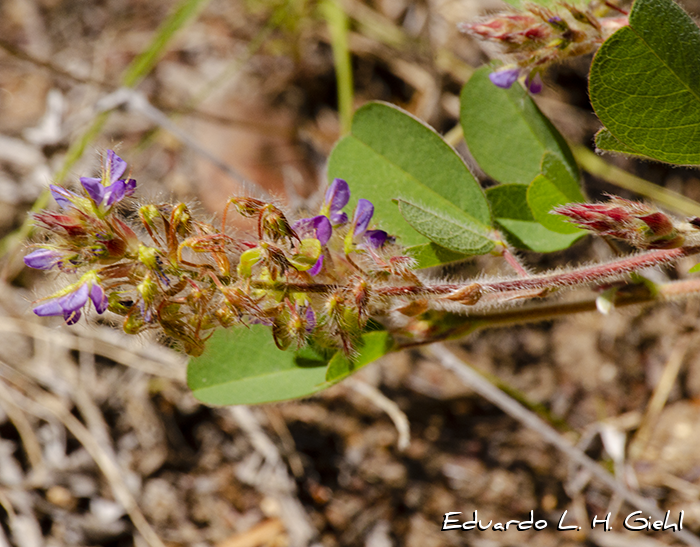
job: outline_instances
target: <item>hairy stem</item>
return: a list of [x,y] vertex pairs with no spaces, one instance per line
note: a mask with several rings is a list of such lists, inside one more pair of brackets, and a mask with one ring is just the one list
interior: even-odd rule
[[[478,283],[484,292],[497,293],[516,291],[557,289],[563,287],[570,287],[598,282],[618,278],[630,273],[644,268],[664,264],[700,252],[700,247],[682,247],[673,249],[661,249],[627,257],[604,264],[598,264],[574,269],[569,271],[552,273],[501,281]],[[463,288],[465,284],[443,284],[437,285],[390,287],[378,288],[376,292],[381,295],[388,296],[411,296],[446,295]]]
[[[423,327],[424,338],[410,340],[397,345],[396,350],[427,345],[435,342],[463,337],[477,330],[511,325],[549,320],[559,317],[578,313],[596,311],[596,298],[589,298],[570,302],[559,302],[525,306],[507,310],[477,313],[464,315],[445,311],[431,319],[430,325],[448,325],[448,327],[431,331],[430,326]],[[614,303],[616,308],[645,304],[682,298],[700,294],[700,277],[656,286],[656,290],[652,291],[642,285],[632,286],[627,290],[621,290],[617,292]]]

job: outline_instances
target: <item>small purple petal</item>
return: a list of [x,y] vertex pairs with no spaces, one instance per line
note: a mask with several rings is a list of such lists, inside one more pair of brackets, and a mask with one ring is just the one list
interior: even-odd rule
[[337,226],[344,224],[348,221],[347,213],[335,211],[330,213],[330,218],[332,225]]
[[108,299],[104,291],[100,285],[96,283],[93,283],[89,291],[89,296],[95,306],[96,311],[100,314],[104,313],[108,306]]
[[254,318],[250,319],[249,324],[261,324],[267,326],[271,326],[273,325],[273,321],[269,318],[261,317],[252,317]]
[[312,219],[312,224],[315,230],[316,240],[317,238],[322,245],[326,245],[328,242],[332,234],[332,228],[331,223],[328,218],[322,215],[318,215]]
[[314,266],[307,271],[308,274],[312,276],[318,275],[320,272],[323,266],[324,255],[322,254],[321,254],[318,259]]
[[512,85],[518,78],[520,74],[520,68],[513,68],[498,71],[489,74],[489,78],[493,84],[499,87],[506,89],[510,88]]
[[365,232],[372,218],[374,211],[374,206],[369,200],[363,199],[359,199],[355,211],[353,219],[353,227],[354,225],[353,236],[359,236]]
[[105,188],[104,193],[104,201],[106,206],[109,207],[115,203],[120,201],[124,198],[125,194],[126,186],[124,180],[117,180],[109,186]]
[[532,94],[536,94],[541,92],[543,88],[543,82],[539,72],[536,72],[534,76],[531,79],[532,73],[529,74],[525,81],[525,86]]
[[82,185],[90,197],[97,206],[101,205],[104,199],[105,189],[100,180],[96,178],[82,177],[81,176],[80,181]]
[[134,179],[127,179],[125,182],[125,196],[131,196],[135,192],[136,186],[136,180]]
[[387,232],[380,230],[367,230],[364,235],[364,240],[367,245],[373,249],[377,249],[383,246],[386,242],[388,238]]
[[50,316],[63,315],[64,311],[58,299],[54,298],[36,306],[33,310],[36,315],[42,317],[46,316]]
[[65,313],[67,313],[80,310],[87,302],[89,294],[89,291],[87,283],[83,283],[74,291],[59,298],[58,301]]
[[72,197],[78,197],[76,194],[63,188],[59,186],[54,185],[50,185],[50,191],[52,196],[60,207],[64,209],[68,207],[72,206]]
[[[350,196],[350,190],[346,181],[339,178],[335,178],[328,189],[325,195],[325,204],[331,216],[332,221],[334,213],[338,213],[348,203]],[[335,221],[334,224],[338,224]]]
[[72,325],[78,322],[81,316],[81,311],[79,310],[74,310],[76,311],[72,311],[68,312],[68,311],[64,312],[64,319],[67,325]]
[[107,150],[106,167],[105,172],[109,174],[109,181],[105,181],[108,183],[112,183],[121,177],[127,168],[127,163],[112,150]]
[[49,270],[56,266],[61,261],[62,257],[61,253],[54,250],[43,248],[45,249],[38,249],[29,254],[24,257],[24,263],[29,267],[36,269]]
[[307,307],[305,312],[306,330],[307,333],[311,333],[315,328],[317,323],[315,313],[311,307]]
[[299,237],[303,239],[309,237],[317,238],[322,245],[326,245],[332,234],[332,227],[328,218],[323,215],[319,215],[317,216],[298,220],[292,225],[292,229],[296,232]]

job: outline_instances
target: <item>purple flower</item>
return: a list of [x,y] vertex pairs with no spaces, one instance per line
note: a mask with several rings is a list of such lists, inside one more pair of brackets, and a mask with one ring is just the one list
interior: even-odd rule
[[92,272],[83,276],[80,282],[68,287],[60,292],[59,296],[50,299],[36,306],[33,312],[39,316],[53,316],[62,315],[67,324],[71,325],[76,323],[81,317],[81,310],[87,302],[89,298],[93,303],[97,312],[102,315],[108,306],[108,299],[104,291],[97,281],[97,276]]
[[364,240],[365,244],[374,249],[380,248],[386,243],[389,237],[386,231],[380,230],[367,230],[364,235]]
[[[295,233],[302,239],[311,237],[317,239],[323,247],[327,244],[332,234],[332,228],[331,223],[327,217],[322,214],[317,216],[298,220],[291,226]],[[324,256],[321,254],[314,265],[306,272],[313,276],[317,275],[322,270]]]
[[316,327],[317,323],[315,314],[312,308],[309,306],[305,308],[304,316],[306,325],[305,328],[307,334],[310,334]]
[[312,237],[319,240],[320,244],[325,246],[329,240],[332,234],[332,228],[331,223],[327,217],[323,215],[319,215],[314,217],[301,219],[295,222],[292,226],[293,229],[301,239]]
[[321,214],[329,218],[333,226],[337,226],[345,223],[348,219],[347,215],[340,210],[348,203],[350,196],[350,190],[346,181],[336,177],[326,192],[324,205],[321,210]]
[[510,88],[514,82],[518,80],[523,74],[527,73],[525,81],[525,86],[530,93],[536,94],[542,91],[543,83],[538,70],[529,70],[525,68],[516,67],[503,69],[489,74],[489,78],[494,85],[506,89]]
[[319,274],[323,266],[324,256],[325,255],[321,254],[316,262],[307,272],[309,275],[314,276]]
[[84,177],[80,177],[80,182],[92,200],[98,207],[102,206],[108,208],[120,201],[125,197],[133,194],[136,187],[136,181],[133,179],[120,179],[126,169],[127,165],[123,159],[116,155],[114,151],[108,150],[103,169],[102,178]]
[[32,252],[24,257],[24,261],[27,266],[35,269],[50,270],[57,266],[59,269],[69,271],[74,269],[71,265],[70,258],[64,253],[53,249],[41,248]]
[[510,88],[514,82],[518,79],[520,75],[521,69],[516,67],[516,68],[505,69],[490,73],[489,78],[493,84],[499,87],[506,89]]
[[351,228],[346,237],[345,244],[345,251],[348,255],[352,249],[352,245],[356,240],[360,240],[359,246],[374,249],[380,248],[388,240],[388,234],[382,230],[367,230],[374,213],[374,206],[369,200],[363,199],[359,199],[353,217]]
[[63,209],[65,209],[73,205],[77,200],[81,199],[79,195],[64,188],[56,185],[50,185],[50,191],[52,196],[60,207]]
[[369,200],[363,199],[359,199],[355,210],[352,222],[352,231],[354,236],[361,236],[367,229],[374,213],[374,206]]
[[533,94],[537,94],[541,92],[543,88],[543,82],[539,72],[535,71],[531,71],[526,78],[525,83],[526,88]]

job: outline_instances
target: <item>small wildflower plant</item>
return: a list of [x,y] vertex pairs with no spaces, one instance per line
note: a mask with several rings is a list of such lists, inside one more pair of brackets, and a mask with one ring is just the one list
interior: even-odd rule
[[[531,4],[460,26],[475,38],[498,44],[503,66],[478,69],[461,91],[461,125],[470,154],[495,184],[484,190],[458,153],[431,128],[395,106],[371,102],[356,111],[350,133],[337,142],[328,163],[328,187],[316,211],[294,216],[277,204],[249,196],[233,196],[223,208],[220,225],[197,218],[185,203],[135,204],[136,181],[127,174],[127,163],[110,149],[104,156],[101,177],[82,177],[77,191],[51,186],[57,208],[34,214],[35,223],[49,235],[23,259],[30,268],[59,271],[69,278],[62,289],[33,303],[38,316],[57,316],[74,325],[88,309],[118,322],[128,334],[156,330],[191,357],[187,381],[198,399],[211,404],[258,403],[306,396],[337,382],[390,351],[465,335],[477,328],[523,320],[535,320],[597,307],[607,313],[614,307],[700,292],[696,279],[657,286],[639,276],[639,271],[700,252],[700,218],[677,218],[652,205],[611,196],[604,203],[589,203],[581,187],[579,168],[565,140],[538,108],[531,95],[542,90],[542,72],[552,63],[596,50],[590,77],[591,101],[604,126],[595,139],[599,149],[673,163],[700,164],[700,30],[672,0],[636,0],[630,13],[607,2],[588,6]],[[516,256],[516,249],[547,253],[566,249],[587,234],[623,241],[638,252],[610,262],[535,274]],[[503,261],[503,275],[460,281],[440,279],[438,267],[478,255],[490,255]],[[600,295],[588,304],[553,301],[553,294],[582,285],[593,286]],[[235,232],[227,223],[232,214],[253,220],[252,233]]]

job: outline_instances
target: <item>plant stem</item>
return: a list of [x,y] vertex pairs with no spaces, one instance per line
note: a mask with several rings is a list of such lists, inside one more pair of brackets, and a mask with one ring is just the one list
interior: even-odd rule
[[[373,291],[377,296],[394,297],[411,297],[448,295],[468,286],[477,286],[486,296],[505,293],[526,292],[542,291],[548,291],[566,287],[571,287],[622,278],[625,275],[647,267],[662,265],[686,256],[699,253],[700,247],[693,246],[668,249],[660,249],[626,257],[606,263],[582,267],[563,272],[549,273],[490,282],[478,282],[470,281],[466,283],[429,285],[414,285],[378,287]],[[342,285],[337,284],[295,283],[252,281],[251,286],[261,289],[307,293],[330,293],[342,289]],[[515,295],[509,293],[506,298],[511,301]]]
[[331,38],[331,45],[333,53],[337,83],[338,105],[341,127],[341,134],[344,135],[350,132],[353,112],[353,98],[354,92],[352,67],[348,39],[349,20],[342,7],[337,0],[324,0],[320,5],[322,13],[327,22]]
[[[604,264],[599,264],[574,269],[567,272],[560,272],[493,282],[478,282],[484,292],[491,293],[499,293],[517,291],[558,289],[562,287],[575,286],[619,278],[626,274],[648,267],[664,264],[680,258],[700,252],[700,247],[682,247],[671,249],[661,249],[627,257]],[[446,295],[463,288],[465,284],[444,284],[440,285],[389,287],[381,287],[376,290],[377,294],[384,296],[411,296]]]
[[[550,303],[520,307],[508,310],[474,313],[467,315],[445,312],[431,318],[430,324],[422,327],[424,338],[397,344],[397,350],[422,346],[445,340],[459,338],[481,329],[508,326],[516,324],[544,321],[567,315],[586,312],[596,311],[596,298],[589,298],[575,301]],[[630,287],[631,291],[619,290],[614,303],[616,308],[666,301],[700,294],[700,278],[683,280],[656,286],[654,293],[643,286]],[[449,325],[446,329],[438,327],[431,331],[436,325]]]

